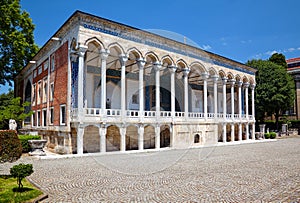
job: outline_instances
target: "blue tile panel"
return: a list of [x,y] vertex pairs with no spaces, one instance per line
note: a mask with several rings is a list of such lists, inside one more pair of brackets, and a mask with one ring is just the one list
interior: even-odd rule
[[130,33],[126,32],[115,29],[114,30],[110,30],[104,27],[99,27],[92,25],[91,25],[84,23],[83,26],[84,28],[89,29],[103,33],[115,36],[128,40],[143,44],[168,51],[176,53],[183,55],[187,55],[188,54],[188,56],[203,61],[207,62],[211,62],[214,64],[245,73],[252,75],[256,74],[253,72],[240,67],[231,65],[217,60],[206,57],[196,54],[189,52],[187,54],[187,52],[181,49],[176,48],[168,45],[153,41],[149,39],[144,39],[140,36],[133,36],[131,31]]

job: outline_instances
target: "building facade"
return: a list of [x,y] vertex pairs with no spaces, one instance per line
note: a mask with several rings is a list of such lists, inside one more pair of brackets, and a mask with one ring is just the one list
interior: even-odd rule
[[227,142],[255,139],[254,132],[255,127],[254,106],[255,69],[240,63],[186,44],[145,31],[85,13],[77,10],[59,29],[15,79],[15,94],[32,103],[29,109],[33,111],[32,117],[25,120],[22,127],[24,131],[34,131],[48,139],[47,147],[59,153],[74,153],[119,151],[152,149],[156,150],[165,147],[182,148]]
[[296,95],[295,100],[294,107],[289,113],[290,116],[292,116],[292,118],[299,120],[300,118],[300,57],[296,58],[294,58],[288,59],[286,60],[288,67],[287,72],[291,75],[293,76],[295,83],[295,89]]

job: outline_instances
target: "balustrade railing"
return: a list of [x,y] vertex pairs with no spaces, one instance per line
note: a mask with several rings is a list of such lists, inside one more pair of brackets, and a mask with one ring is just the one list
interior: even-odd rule
[[[155,111],[143,111],[142,113],[138,110],[127,110],[126,109],[124,117],[125,116],[129,118],[137,118],[142,116],[145,118],[156,118],[157,116],[157,112]],[[248,118],[247,118],[245,114],[225,114],[225,119],[243,120],[247,119],[247,120],[251,120],[255,119],[253,115],[248,115]],[[86,117],[87,116],[102,116],[102,109],[100,108],[84,108],[83,111]],[[105,116],[110,117],[118,117],[122,116],[122,111],[119,109],[106,109],[105,112]],[[187,116],[191,119],[204,119],[206,115],[202,112],[189,112]],[[224,119],[224,114],[222,113],[207,113],[207,119]],[[171,118],[172,116],[172,112],[170,111],[160,111],[158,115],[160,117],[167,117]],[[75,108],[71,109],[70,115],[72,119],[78,116],[78,110],[79,109]],[[174,112],[174,118],[185,118],[185,112]]]

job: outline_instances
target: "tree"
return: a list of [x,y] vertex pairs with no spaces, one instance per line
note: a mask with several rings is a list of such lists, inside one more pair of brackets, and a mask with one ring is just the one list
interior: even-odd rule
[[286,68],[288,67],[286,61],[285,56],[283,54],[279,53],[276,53],[272,55],[269,59],[269,61],[270,61],[285,68]]
[[17,160],[21,157],[22,153],[22,146],[20,141],[17,135],[17,132],[13,130],[3,130],[1,131],[0,132],[0,163],[7,162],[13,162]]
[[270,61],[258,60],[247,61],[247,65],[257,69],[256,76],[255,100],[256,112],[256,116],[260,121],[264,121],[265,113],[269,115],[274,114],[276,119],[276,125],[278,130],[278,122],[280,113],[284,112],[292,107],[295,97],[295,87],[293,78],[289,75],[284,67],[276,64]]
[[26,164],[21,163],[19,164],[14,166],[10,169],[10,173],[14,178],[18,178],[17,179],[18,186],[19,192],[22,187],[23,189],[22,179],[26,177],[31,175],[34,171],[33,170],[32,164]]
[[29,106],[31,102],[26,102],[22,104],[20,103],[21,99],[22,98],[18,97],[14,98],[14,94],[12,90],[11,90],[7,93],[1,94],[0,97],[0,129],[8,129],[9,119],[13,119],[17,121],[18,124],[26,118],[32,115],[32,112],[25,113],[25,107]]
[[36,54],[38,50],[37,46],[34,42],[34,38],[33,34],[34,28],[32,21],[27,12],[21,10],[20,4],[20,0],[0,0],[0,85],[4,85],[7,83],[12,86],[12,80],[16,75],[29,61]]

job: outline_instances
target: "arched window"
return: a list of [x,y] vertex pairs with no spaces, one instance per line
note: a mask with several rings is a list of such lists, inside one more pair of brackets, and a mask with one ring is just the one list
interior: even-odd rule
[[194,143],[199,143],[200,142],[200,138],[199,134],[196,134],[194,137]]

